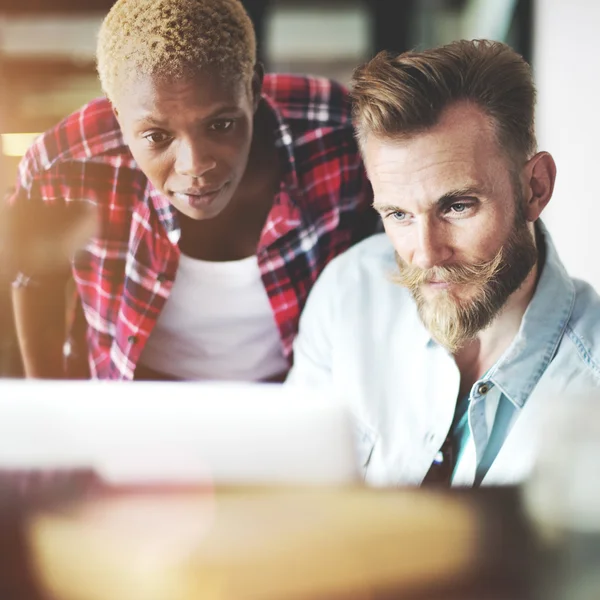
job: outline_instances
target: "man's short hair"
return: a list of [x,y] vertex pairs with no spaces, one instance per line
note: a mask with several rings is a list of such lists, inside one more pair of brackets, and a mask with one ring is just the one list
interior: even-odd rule
[[117,0],[104,20],[99,33],[97,48],[97,68],[102,87],[109,100],[113,101],[121,86],[137,74],[162,76],[173,78],[192,76],[204,70],[211,71],[225,78],[250,78],[256,61],[256,41],[252,23],[239,0]]
[[436,124],[446,108],[457,102],[471,102],[479,106],[493,121],[501,147],[513,163],[524,162],[536,152],[534,125],[535,89],[529,65],[521,56],[504,43],[485,40],[461,40],[436,48],[418,52],[413,50],[396,56],[382,51],[370,61],[355,70],[352,80],[355,125],[359,142],[363,143],[368,134],[383,139],[402,139],[424,131]]

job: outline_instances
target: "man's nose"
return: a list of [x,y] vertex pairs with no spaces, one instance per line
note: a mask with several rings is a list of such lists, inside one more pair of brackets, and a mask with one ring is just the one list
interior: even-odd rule
[[418,231],[417,236],[417,246],[413,256],[413,264],[423,269],[429,269],[436,266],[442,266],[451,258],[452,254],[448,233],[445,225],[437,222],[433,219],[425,218],[417,224]]
[[193,141],[182,142],[177,149],[176,166],[176,170],[179,175],[195,178],[201,178],[209,171],[215,168],[217,163],[208,145]]

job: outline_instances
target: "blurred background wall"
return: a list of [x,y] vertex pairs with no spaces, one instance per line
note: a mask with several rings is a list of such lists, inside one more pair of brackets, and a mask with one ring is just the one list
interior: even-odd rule
[[557,163],[558,173],[554,197],[545,214],[545,222],[549,227],[568,270],[575,276],[588,280],[600,291],[600,196],[595,175],[600,169],[600,112],[598,108],[600,93],[600,2],[585,0],[537,0],[533,52],[536,81],[538,86],[538,102],[537,125],[540,147],[551,151]]
[[[260,56],[270,71],[304,72],[331,77],[347,83],[355,66],[383,48],[399,52],[413,47],[424,48],[460,38],[484,37],[506,41],[532,63],[539,90],[538,131],[540,147],[554,153],[559,172],[555,195],[545,219],[571,272],[592,282],[600,291],[600,271],[594,260],[600,253],[600,237],[595,228],[600,216],[593,176],[600,157],[598,147],[600,123],[596,116],[596,82],[600,68],[600,43],[596,24],[600,22],[600,2],[585,0],[395,0],[243,0],[257,28]],[[2,144],[0,181],[5,193],[15,179],[18,161],[35,134],[44,130],[101,92],[94,69],[95,32],[113,0],[0,0],[0,140]],[[0,346],[15,345],[7,289],[0,290]],[[0,372],[19,372],[13,353],[0,350]]]
[[[507,40],[529,59],[531,48],[531,0],[242,0],[255,23],[258,35],[260,56],[268,68],[275,71],[307,72],[333,77],[347,84],[354,67],[381,49],[400,51],[413,47],[427,47],[462,37],[484,36]],[[100,93],[94,67],[95,38],[100,22],[114,0],[0,0],[0,132],[3,141],[6,176],[12,181],[20,157],[35,133],[45,130],[67,114]]]

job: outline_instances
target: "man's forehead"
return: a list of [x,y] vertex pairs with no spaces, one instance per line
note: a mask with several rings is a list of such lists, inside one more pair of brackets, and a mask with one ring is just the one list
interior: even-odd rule
[[473,147],[458,144],[454,145],[421,143],[421,140],[416,139],[401,145],[393,143],[380,145],[376,143],[366,158],[366,166],[375,189],[380,186],[408,187],[441,190],[465,186],[474,187],[481,186],[486,178],[486,171]]
[[478,156],[483,152],[492,152],[496,153],[500,151],[497,139],[497,134],[492,119],[473,103],[462,102],[452,105],[444,111],[436,124],[428,128],[404,135],[391,133],[387,135],[375,134],[367,134],[364,145],[365,158],[368,163],[379,159],[385,161],[393,155],[397,159],[404,158],[408,161],[415,158],[420,150],[425,154],[447,150]]
[[438,124],[426,130],[407,137],[399,138],[367,135],[363,147],[366,167],[374,184],[378,182],[394,181],[397,185],[418,183],[433,179],[450,180],[445,183],[452,186],[470,178],[475,183],[480,183],[480,179],[486,179],[492,170],[503,169],[505,165],[505,158],[497,142],[495,132],[487,117],[480,110],[472,111],[462,107],[442,118]]

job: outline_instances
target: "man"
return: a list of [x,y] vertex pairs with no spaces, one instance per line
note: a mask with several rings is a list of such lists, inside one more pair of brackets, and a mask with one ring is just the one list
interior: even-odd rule
[[[98,71],[106,98],[96,99],[41,136],[24,156],[12,205],[37,207],[37,222],[46,218],[45,207],[84,201],[97,210],[97,230],[83,252],[77,254],[71,269],[82,306],[91,377],[107,379],[192,379],[281,380],[288,371],[300,312],[310,288],[327,261],[374,231],[378,221],[371,207],[372,195],[354,138],[348,96],[339,84],[320,78],[264,74],[256,59],[256,43],[251,21],[238,0],[117,0],[103,22],[98,39]],[[27,376],[64,377],[65,277],[23,271],[13,291],[17,326]],[[27,226],[19,234],[21,244],[35,236]]]
[[539,217],[552,196],[556,170],[551,154],[537,151],[533,124],[535,95],[530,69],[523,59],[504,44],[487,41],[460,41],[436,49],[393,56],[382,53],[354,73],[353,88],[357,134],[385,233],[365,241],[330,263],[309,297],[295,346],[295,365],[288,379],[291,384],[333,385],[337,394],[353,403],[360,426],[359,446],[367,480],[376,484],[416,484],[436,482],[466,485],[515,483],[528,475],[534,459],[535,435],[541,411],[550,397],[600,392],[600,299],[589,285],[569,278]]

